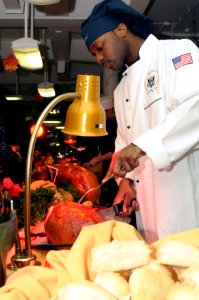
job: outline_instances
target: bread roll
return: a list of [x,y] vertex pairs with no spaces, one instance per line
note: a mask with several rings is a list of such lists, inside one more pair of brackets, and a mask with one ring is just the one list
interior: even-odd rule
[[130,293],[130,290],[128,282],[119,274],[115,272],[109,271],[104,271],[99,273],[98,273],[94,281],[95,282],[100,285],[114,295],[116,298],[120,298],[126,296]]
[[171,267],[161,264],[154,259],[150,259],[149,263],[143,267],[149,269],[156,271],[164,272],[168,275],[172,277],[176,277],[175,276],[173,269]]
[[174,241],[166,241],[161,244],[157,249],[156,255],[159,263],[175,266],[183,267],[198,266],[199,268],[199,247],[198,249],[195,245],[185,242],[180,241],[176,241],[172,240]]
[[86,280],[82,280],[84,281],[80,281],[69,283],[67,283],[63,288],[59,289],[58,294],[55,300],[80,300],[78,299],[85,300],[94,300],[98,299],[103,300],[117,300],[114,296],[102,287],[96,283]]
[[104,271],[116,271],[127,270],[135,268],[144,265],[148,263],[150,259],[150,253],[151,251],[147,245],[147,244],[140,240],[126,241],[113,240],[112,242],[95,246],[91,251],[91,265],[93,272],[98,273]]
[[199,295],[197,290],[194,288],[188,285],[181,283],[177,283],[174,285],[169,289],[165,300],[197,300],[199,299]]
[[134,300],[164,300],[169,288],[173,285],[175,284],[175,282],[172,278],[171,276],[164,272],[154,270],[145,268],[145,267],[134,269],[130,277],[129,282],[130,289],[132,298]]
[[186,269],[179,275],[179,278],[180,282],[184,283],[199,289],[199,267],[190,267]]

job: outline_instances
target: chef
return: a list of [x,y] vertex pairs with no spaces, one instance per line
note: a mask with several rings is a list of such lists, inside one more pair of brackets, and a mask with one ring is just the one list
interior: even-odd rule
[[177,40],[158,40],[152,33],[152,21],[147,17],[140,14],[120,0],[107,0],[99,3],[94,7],[89,17],[82,23],[81,34],[89,51],[96,57],[97,62],[105,67],[119,72],[125,66],[121,79],[114,93],[114,103],[118,126],[115,151],[106,178],[113,174],[119,178],[118,183],[120,188],[113,203],[124,201],[123,214],[128,214],[132,211],[131,204],[132,199],[136,196],[139,206],[136,211],[137,227],[148,243],[170,234],[179,232],[199,226],[199,73],[199,52],[197,46],[191,41],[187,39]]

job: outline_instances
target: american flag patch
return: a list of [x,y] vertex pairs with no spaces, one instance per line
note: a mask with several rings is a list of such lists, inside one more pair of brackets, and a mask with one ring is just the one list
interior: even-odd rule
[[173,59],[172,59],[175,70],[177,70],[179,68],[188,64],[192,64],[193,62],[192,57],[190,53],[186,53],[188,54],[184,54],[177,57]]

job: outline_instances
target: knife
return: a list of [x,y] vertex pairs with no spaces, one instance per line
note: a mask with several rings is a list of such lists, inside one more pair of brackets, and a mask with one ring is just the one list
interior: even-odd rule
[[98,210],[97,212],[106,220],[109,220],[114,219],[122,222],[129,223],[130,223],[131,219],[128,217],[124,216],[119,216],[119,212],[123,211],[123,202],[121,202],[117,204],[107,208]]

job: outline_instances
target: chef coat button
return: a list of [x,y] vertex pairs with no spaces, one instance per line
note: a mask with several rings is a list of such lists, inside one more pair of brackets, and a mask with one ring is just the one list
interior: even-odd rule
[[126,102],[129,102],[129,99],[126,99]]
[[139,180],[136,180],[137,183],[139,183]]
[[127,73],[124,73],[124,76],[127,76]]
[[128,125],[127,128],[128,129],[130,129],[132,127]]

